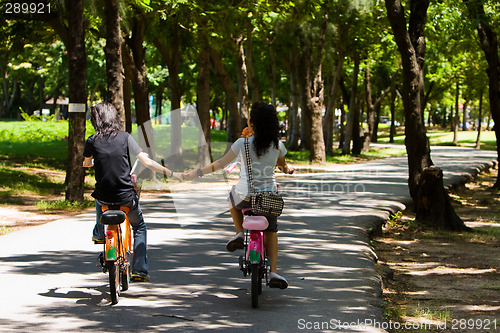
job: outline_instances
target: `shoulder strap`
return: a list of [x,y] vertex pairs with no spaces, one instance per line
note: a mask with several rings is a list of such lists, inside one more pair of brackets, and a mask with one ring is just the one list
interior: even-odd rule
[[253,176],[251,160],[250,154],[249,143],[249,139],[247,138],[245,138],[245,144],[244,142],[245,147],[245,151],[248,177],[249,189],[251,194],[253,194],[255,193],[253,181]]

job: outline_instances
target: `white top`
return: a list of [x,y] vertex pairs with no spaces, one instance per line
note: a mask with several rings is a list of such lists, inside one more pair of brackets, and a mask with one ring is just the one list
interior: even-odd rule
[[[250,137],[249,140],[250,155],[252,163],[252,171],[254,183],[254,188],[256,192],[265,191],[276,191],[275,173],[275,169],[278,158],[285,156],[287,151],[283,143],[279,141],[278,150],[272,144],[266,153],[259,158],[257,156],[254,147],[254,137]],[[239,194],[250,198],[249,180],[248,179],[245,150],[245,138],[240,138],[234,142],[231,148],[233,152],[237,155],[240,161],[242,161],[240,171],[240,178],[234,190]]]

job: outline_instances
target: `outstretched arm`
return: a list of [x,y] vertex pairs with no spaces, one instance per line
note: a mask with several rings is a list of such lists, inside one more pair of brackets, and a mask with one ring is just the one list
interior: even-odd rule
[[155,161],[150,158],[149,157],[146,153],[141,151],[137,156],[138,160],[145,166],[149,169],[156,172],[161,173],[165,175],[170,178],[174,178],[180,180],[182,179],[180,173],[176,173],[169,169],[161,165]]
[[202,176],[223,168],[229,164],[236,159],[237,155],[230,149],[223,157],[216,161],[202,168],[198,169],[194,169],[188,172],[184,173],[184,180],[192,180],[198,178],[200,171]]

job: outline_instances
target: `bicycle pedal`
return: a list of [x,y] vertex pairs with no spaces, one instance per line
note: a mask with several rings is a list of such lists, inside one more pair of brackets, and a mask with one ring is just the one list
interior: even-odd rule
[[101,268],[102,268],[103,272],[104,273],[108,272],[107,271],[104,259],[103,253],[102,252],[98,255],[97,260],[96,267]]

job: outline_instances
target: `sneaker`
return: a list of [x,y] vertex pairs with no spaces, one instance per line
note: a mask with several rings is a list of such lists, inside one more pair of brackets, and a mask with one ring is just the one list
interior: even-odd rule
[[243,249],[244,247],[244,238],[239,235],[237,235],[231,239],[226,245],[226,247],[227,251],[232,252],[233,252],[237,249]]
[[131,276],[131,281],[138,282],[146,282],[150,281],[150,279],[149,275],[145,274],[137,273],[132,273]]
[[92,242],[93,240],[94,244],[103,244],[105,243],[104,239],[99,239],[95,237],[92,237]]
[[288,283],[286,279],[283,277],[273,272],[272,271],[269,275],[270,279],[269,284],[270,288],[274,288],[285,289],[288,287]]

